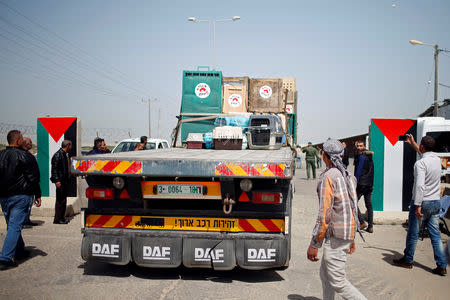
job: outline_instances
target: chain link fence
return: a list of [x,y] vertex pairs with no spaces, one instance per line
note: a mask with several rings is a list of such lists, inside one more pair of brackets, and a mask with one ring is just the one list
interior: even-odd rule
[[[98,137],[105,139],[107,145],[111,146],[115,145],[120,141],[124,139],[132,137],[136,137],[132,129],[128,128],[82,128],[81,134],[82,146],[92,146],[95,138]],[[17,124],[13,124],[0,122],[0,144],[7,144],[7,135],[9,131],[14,130],[18,130],[22,132],[23,136],[30,137],[36,144],[36,126],[32,126]]]

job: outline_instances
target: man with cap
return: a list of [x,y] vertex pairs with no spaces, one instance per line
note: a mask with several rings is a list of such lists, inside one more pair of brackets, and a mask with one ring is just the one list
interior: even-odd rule
[[344,149],[342,145],[339,141],[332,139],[325,142],[323,146],[323,158],[326,168],[319,178],[317,189],[319,201],[319,212],[312,236],[311,242],[307,252],[307,258],[311,261],[315,262],[319,260],[318,255],[318,249],[323,245],[323,254],[320,271],[320,276],[322,283],[323,295],[323,299],[334,299],[337,292],[343,299],[367,299],[346,279],[345,270],[345,266],[347,258],[347,254],[352,254],[355,250],[355,233],[359,231],[357,207],[356,178],[349,174],[345,166],[342,161],[342,157]]
[[311,142],[308,142],[308,146],[303,148],[301,152],[306,153],[305,158],[306,163],[307,179],[310,179],[310,169],[312,169],[312,174],[314,179],[316,179],[316,167],[315,162],[316,164],[316,158],[320,160],[317,149],[313,148]]

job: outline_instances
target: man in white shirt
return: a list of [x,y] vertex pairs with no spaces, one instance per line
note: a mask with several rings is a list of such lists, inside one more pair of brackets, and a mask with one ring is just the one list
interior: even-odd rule
[[419,226],[419,219],[422,219],[428,230],[433,248],[434,256],[438,268],[433,269],[433,273],[443,276],[447,274],[446,268],[447,261],[443,245],[440,234],[439,223],[440,201],[440,189],[441,163],[440,158],[432,151],[435,145],[435,141],[431,136],[426,136],[422,138],[420,146],[418,146],[411,134],[407,136],[406,142],[412,145],[414,149],[422,155],[421,159],[416,162],[414,166],[414,181],[413,196],[409,211],[408,226],[408,231],[406,241],[406,247],[402,258],[393,260],[394,264],[398,266],[411,269],[413,264],[414,254],[420,229]]

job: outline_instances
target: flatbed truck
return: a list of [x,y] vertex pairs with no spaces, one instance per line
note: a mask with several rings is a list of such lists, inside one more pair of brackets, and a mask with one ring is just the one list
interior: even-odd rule
[[295,171],[294,155],[290,147],[284,147],[278,150],[218,150],[174,148],[77,157],[72,158],[71,172],[75,175],[85,177],[88,184],[86,191],[88,206],[82,210],[82,234],[81,257],[87,261],[101,261],[114,264],[125,265],[132,261],[140,267],[175,268],[183,265],[189,268],[212,268],[218,270],[231,270],[237,266],[252,270],[288,267],[291,254],[291,227],[293,191],[292,179]]

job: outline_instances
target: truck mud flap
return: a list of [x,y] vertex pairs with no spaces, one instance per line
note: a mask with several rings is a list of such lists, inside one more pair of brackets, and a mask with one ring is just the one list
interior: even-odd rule
[[216,270],[231,270],[236,266],[235,251],[235,244],[234,240],[224,240],[206,239],[184,238],[183,241],[183,263],[186,267],[193,268],[212,268]]
[[270,240],[236,240],[236,254],[237,264],[244,269],[256,270],[260,269],[280,267],[285,265],[287,257],[287,240],[283,239],[274,239]]
[[125,265],[129,263],[131,258],[130,238],[126,235],[110,235],[94,233],[85,233],[82,240],[81,253],[82,258],[86,261],[100,261],[120,265]]
[[145,267],[166,268],[175,268],[181,265],[182,259],[182,237],[163,237],[141,236],[138,235],[133,238],[132,245],[133,260],[137,265]]

